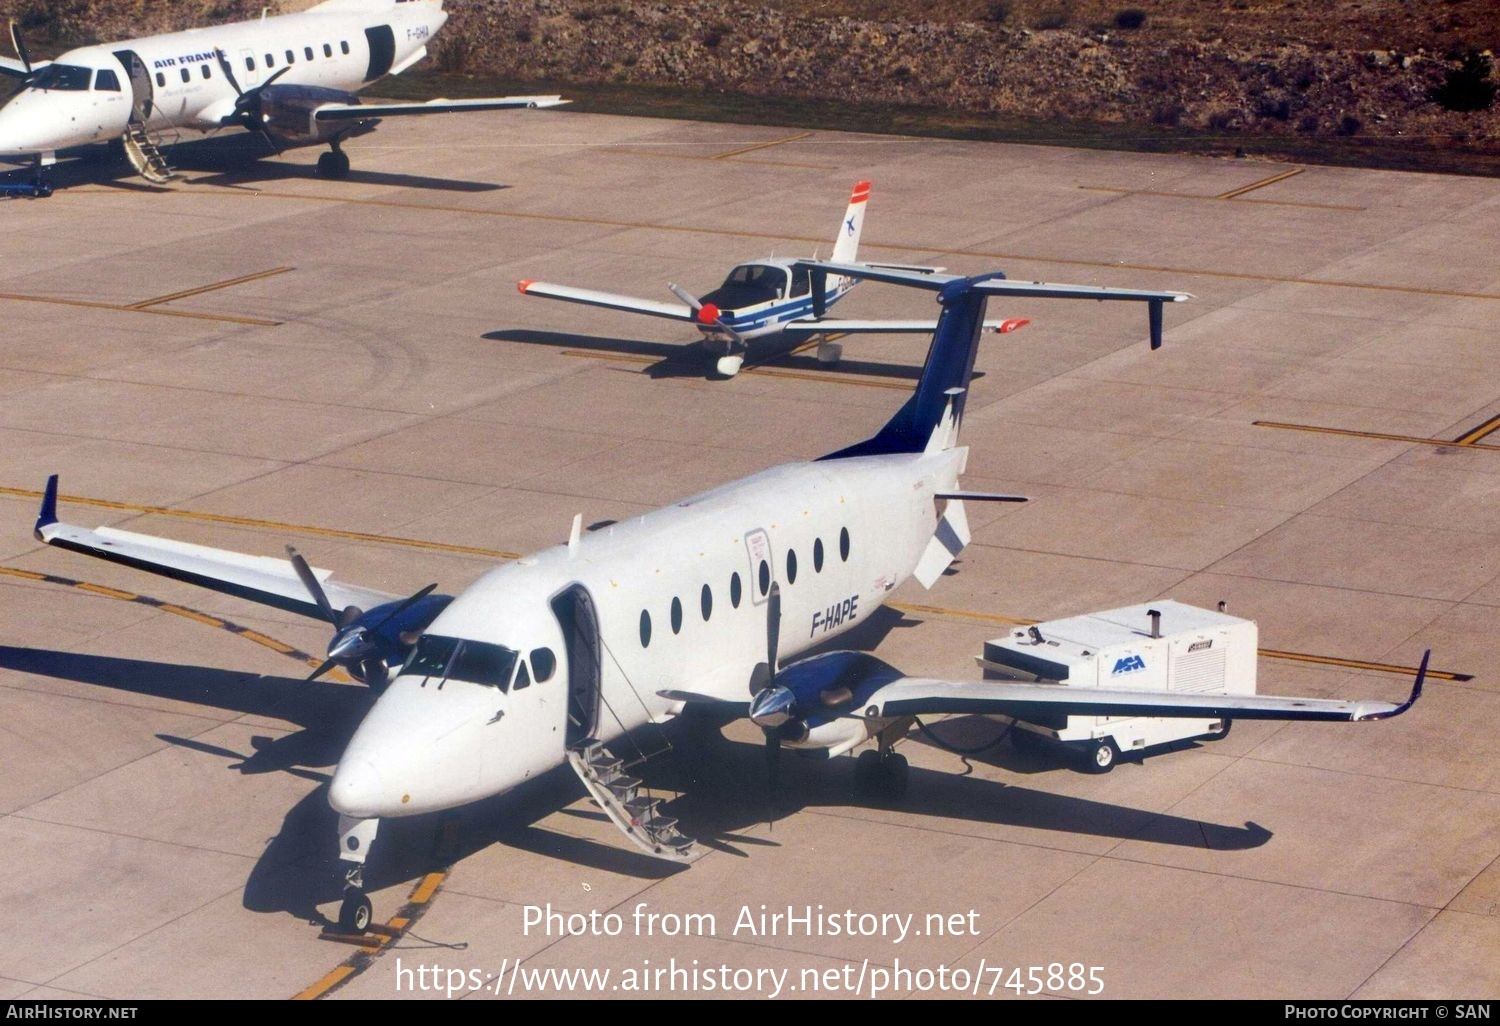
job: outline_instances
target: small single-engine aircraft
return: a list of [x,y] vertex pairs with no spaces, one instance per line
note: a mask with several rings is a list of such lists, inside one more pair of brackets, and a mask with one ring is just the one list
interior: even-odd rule
[[[727,378],[741,370],[750,341],[770,336],[822,336],[817,353],[820,364],[835,364],[842,354],[841,346],[827,338],[828,334],[895,333],[931,333],[936,321],[833,320],[825,317],[826,310],[852,290],[860,275],[829,275],[822,290],[814,293],[809,269],[796,259],[772,257],[735,266],[718,288],[699,297],[673,282],[666,286],[682,303],[671,303],[534,280],[519,281],[518,290],[522,294],[620,310],[693,324],[702,334],[702,345],[716,357],[716,371]],[[854,185],[848,207],[836,233],[830,261],[854,266],[937,274],[944,268],[855,261],[872,183],[863,180]],[[1005,334],[1028,324],[1027,319],[986,320],[985,329]]]
[[942,309],[919,382],[905,405],[872,437],[815,460],[775,467],[610,527],[584,533],[576,516],[567,543],[490,570],[451,600],[425,588],[406,598],[335,582],[291,552],[288,560],[246,555],[109,528],[87,529],[58,521],[56,476],[48,484],[35,531],[43,542],[328,621],[335,629],[325,665],[345,665],[379,692],[337,765],[328,799],[340,816],[339,856],[348,864],[340,924],[360,932],[371,919],[360,873],[381,818],[436,812],[507,792],[529,779],[569,763],[613,823],[645,852],[671,860],[691,859],[694,847],[608,748],[634,730],[703,705],[748,718],[763,729],[771,771],[782,745],[842,755],[873,738],[877,749],[860,757],[860,779],[896,793],[906,779],[906,760],[892,750],[920,715],[959,712],[1014,716],[1103,715],[1345,721],[1377,720],[1402,713],[1419,697],[1422,673],[1406,703],[1099,688],[1009,681],[951,681],[909,677],[866,653],[836,652],[795,659],[861,623],[912,576],[930,588],[970,540],[965,503],[1025,501],[1017,496],[965,491],[959,481],[968,452],[957,440],[989,298],[1065,298],[1145,302],[1149,306],[1152,344],[1161,342],[1163,304],[1190,298],[1179,293],[1007,281],[1000,273],[963,277],[802,261],[791,266],[821,290],[827,278],[859,275],[934,292]]
[[521,96],[422,103],[361,104],[357,91],[388,75],[400,74],[427,55],[427,47],[448,19],[441,0],[325,0],[305,12],[74,49],[51,61],[33,61],[16,24],[10,23],[11,37],[18,59],[0,58],[0,73],[20,79],[20,90],[0,111],[0,158],[31,158],[38,171],[55,163],[58,150],[119,139],[137,172],[152,181],[166,181],[173,175],[157,142],[166,134],[211,135],[230,127],[260,133],[275,150],[319,144],[331,147],[318,161],[318,173],[333,178],[346,177],[351,163],[341,147],[345,140],[372,131],[383,117],[552,106],[567,102],[556,96]]

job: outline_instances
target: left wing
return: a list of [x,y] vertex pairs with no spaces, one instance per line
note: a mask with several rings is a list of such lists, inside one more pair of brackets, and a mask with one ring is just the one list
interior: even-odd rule
[[[807,335],[823,333],[868,334],[895,333],[930,334],[936,330],[936,320],[845,320],[824,318],[820,320],[797,321],[786,324],[782,330],[787,333]],[[987,320],[982,324],[985,330],[997,333],[1008,333],[1018,330],[1030,323],[1028,318],[1011,318],[1002,320]]]
[[315,120],[320,122],[329,121],[354,120],[447,113],[456,113],[519,108],[539,108],[559,106],[570,102],[557,95],[537,95],[491,98],[462,99],[458,100],[438,99],[422,103],[368,104],[329,104],[318,107],[314,113]]
[[1430,652],[1424,654],[1410,697],[1401,704],[1366,699],[1357,701],[1261,695],[1220,695],[1157,691],[1086,688],[1068,685],[986,681],[965,683],[921,678],[902,678],[882,685],[870,694],[857,711],[867,716],[884,717],[949,713],[999,714],[1030,720],[1046,715],[1130,716],[1360,722],[1390,718],[1408,711],[1421,695]]

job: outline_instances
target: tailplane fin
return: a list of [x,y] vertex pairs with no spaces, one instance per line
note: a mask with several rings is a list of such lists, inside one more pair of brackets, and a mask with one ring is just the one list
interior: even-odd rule
[[861,181],[854,184],[849,204],[837,233],[831,259],[835,263],[852,263],[856,261],[858,248],[863,227],[865,212],[871,188],[871,181]]

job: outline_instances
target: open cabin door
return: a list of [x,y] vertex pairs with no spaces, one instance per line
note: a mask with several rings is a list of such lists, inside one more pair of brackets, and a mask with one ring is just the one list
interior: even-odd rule
[[149,70],[138,54],[130,50],[121,50],[114,53],[124,68],[132,93],[132,111],[131,120],[141,123],[148,121],[153,110],[154,98],[154,91]]
[[550,603],[564,636],[567,665],[566,745],[570,750],[587,739],[595,737],[598,727],[602,670],[602,649],[599,624],[595,605],[587,589],[582,584],[573,584],[558,594]]

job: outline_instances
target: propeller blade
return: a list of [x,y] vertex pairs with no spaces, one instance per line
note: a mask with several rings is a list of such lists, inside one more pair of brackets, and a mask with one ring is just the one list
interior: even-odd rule
[[271,86],[281,77],[286,74],[291,70],[291,66],[285,66],[274,73],[263,83],[252,91],[252,93],[257,93]]
[[221,48],[216,48],[215,52],[222,72],[238,97],[243,98],[245,94],[233,72],[231,63],[226,52]]
[[770,589],[767,607],[767,653],[768,679],[767,688],[773,687],[778,669],[779,636],[781,619],[781,601],[779,584],[773,582]]
[[668,283],[668,289],[678,298],[686,304],[696,313],[703,309],[703,304],[699,299],[676,283]]
[[411,607],[431,593],[438,587],[437,582],[427,586],[403,601],[392,611],[371,627],[371,631],[377,631],[387,623],[399,616]]
[[31,59],[18,24],[12,19],[9,23],[9,32],[13,47],[28,76],[32,73],[33,67]]
[[305,682],[311,682],[319,678],[333,668],[338,665],[338,660],[330,658],[326,660],[307,678]]
[[325,619],[336,626],[342,626],[318,579],[304,558],[289,544],[286,550],[295,571],[314,600]]

